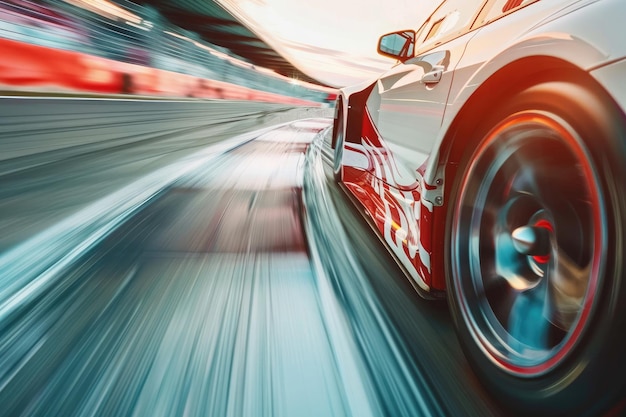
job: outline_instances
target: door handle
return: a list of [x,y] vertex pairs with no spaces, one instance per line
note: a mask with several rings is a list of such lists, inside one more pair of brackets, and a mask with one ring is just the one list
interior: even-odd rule
[[421,82],[425,84],[431,84],[438,83],[441,79],[445,68],[441,65],[435,65],[432,70],[424,74],[421,79]]

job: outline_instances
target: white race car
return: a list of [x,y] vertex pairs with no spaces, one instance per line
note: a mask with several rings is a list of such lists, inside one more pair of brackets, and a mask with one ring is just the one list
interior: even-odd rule
[[420,28],[403,30],[382,36],[377,51],[399,62],[374,82],[343,89],[338,97],[333,137],[335,177],[359,205],[420,294],[426,297],[447,296],[464,351],[482,381],[501,400],[522,413],[537,411],[567,415],[602,412],[623,396],[626,383],[626,287],[624,282],[626,249],[626,0],[444,0]]

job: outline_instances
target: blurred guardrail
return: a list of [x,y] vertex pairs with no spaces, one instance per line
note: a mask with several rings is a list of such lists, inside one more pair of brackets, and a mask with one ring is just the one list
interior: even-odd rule
[[[36,84],[36,72],[57,73],[76,82],[76,73],[85,77],[83,84],[93,84],[85,88],[98,91],[146,94],[182,95],[200,97],[259,99],[267,101],[279,96],[320,103],[331,103],[334,98],[334,90],[302,82],[297,82],[266,69],[256,67],[242,59],[231,55],[228,50],[205,42],[197,34],[175,26],[164,19],[155,8],[138,5],[126,0],[112,2],[104,0],[46,0],[37,2],[26,0],[0,0],[0,47],[4,64],[0,63],[0,82],[7,84],[26,83],[30,77],[31,85]],[[43,48],[53,48],[50,52]]]

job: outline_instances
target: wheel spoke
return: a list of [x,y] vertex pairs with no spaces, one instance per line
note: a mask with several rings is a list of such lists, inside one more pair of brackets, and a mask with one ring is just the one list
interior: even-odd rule
[[549,280],[548,291],[549,295],[546,316],[556,326],[566,331],[570,329],[581,310],[588,285],[591,271],[591,265],[580,266],[569,258],[565,251],[559,251],[558,260],[553,271],[550,276]]
[[481,284],[480,288],[477,288],[477,299],[488,303],[498,320],[504,325],[508,319],[508,316],[511,310],[511,306],[519,293],[509,284],[508,280],[504,279],[494,271],[489,277],[484,279]]
[[542,284],[530,290],[519,292],[512,305],[509,317],[507,328],[509,335],[508,345],[516,352],[523,352],[529,349],[546,350],[550,347],[549,340],[549,334],[551,326],[550,322],[544,317],[544,307],[547,296],[546,284]]

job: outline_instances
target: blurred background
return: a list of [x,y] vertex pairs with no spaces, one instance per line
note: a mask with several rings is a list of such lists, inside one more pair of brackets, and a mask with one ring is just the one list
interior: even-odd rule
[[[1,0],[0,5],[0,52],[3,57],[0,67],[0,88],[7,90],[52,91],[70,91],[206,98],[245,99],[303,104],[308,103],[329,104],[334,100],[334,89],[302,73],[247,29],[219,5],[212,2],[140,2],[96,0]],[[185,26],[176,25],[171,18]]]

